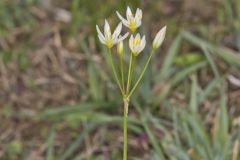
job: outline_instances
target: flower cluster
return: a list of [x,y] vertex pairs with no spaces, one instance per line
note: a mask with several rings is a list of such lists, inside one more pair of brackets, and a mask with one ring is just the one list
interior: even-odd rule
[[[142,10],[138,8],[137,9],[135,14],[133,14],[129,6],[128,8],[127,6],[126,17],[125,19],[117,10],[117,15],[121,21],[118,25],[112,35],[111,31],[110,26],[107,20],[105,20],[104,31],[105,32],[101,32],[97,24],[96,27],[97,30],[100,42],[107,46],[107,47],[111,49],[115,44],[119,44],[121,46],[117,48],[123,48],[123,46],[122,41],[128,37],[129,33],[127,33],[122,36],[120,35],[122,28],[122,24],[128,28],[129,28],[132,34],[129,40],[129,47],[133,54],[136,56],[145,48],[146,42],[145,36],[142,36],[142,39],[139,33],[138,32],[134,38],[134,35],[132,35],[136,32],[137,28],[141,26],[142,22]],[[155,49],[159,47],[162,43],[165,37],[166,30],[166,26],[165,26],[158,32],[152,44],[153,49]]]
[[[131,86],[132,78],[132,74],[134,66],[134,62],[136,61],[136,57],[143,51],[146,45],[146,40],[145,35],[141,36],[139,33],[135,33],[142,23],[142,10],[138,8],[134,15],[131,10],[128,6],[125,19],[118,11],[116,13],[121,21],[117,26],[113,33],[111,31],[110,26],[107,20],[105,20],[104,31],[102,33],[97,24],[96,27],[97,31],[100,42],[107,46],[109,50],[110,54],[109,53],[111,65],[114,75],[116,81],[121,91],[124,98],[129,99],[131,95],[132,95],[143,76],[146,69],[154,52],[162,43],[165,37],[166,30],[166,26],[159,30],[159,31],[156,35],[152,44],[152,49],[147,60],[143,69],[139,77],[134,86]],[[125,33],[123,36],[121,35],[122,29],[122,24],[131,30],[131,35],[128,42],[131,53],[129,63],[127,79],[127,84],[125,83],[123,62],[124,46],[123,40],[128,37],[129,33]],[[111,48],[117,44],[117,52],[119,56],[120,63],[121,77],[121,83],[113,60]]]
[[[132,80],[132,76],[136,59],[136,58],[144,49],[146,45],[146,39],[144,35],[142,37],[139,33],[135,33],[138,27],[140,27],[142,23],[142,10],[138,8],[134,15],[128,6],[126,13],[126,18],[122,17],[119,12],[115,12],[121,21],[116,28],[112,34],[108,21],[105,19],[104,32],[101,32],[97,24],[96,27],[101,44],[102,43],[107,46],[109,53],[108,55],[114,76],[118,86],[120,89],[123,97],[124,111],[124,124],[123,122],[124,129],[124,133],[123,156],[123,160],[127,160],[127,121],[128,109],[130,98],[134,92],[141,80],[149,64],[151,59],[154,52],[162,43],[165,37],[166,30],[166,26],[161,29],[157,34],[152,44],[152,49],[144,66],[136,82],[131,86]],[[129,33],[127,33],[122,36],[121,35],[122,28],[122,24],[131,30],[131,35],[129,39],[129,47],[131,52],[129,62],[128,69],[128,73],[126,81],[125,80],[124,69],[125,65],[123,65],[123,61],[124,47],[123,40],[128,37]],[[118,67],[120,70],[121,80],[115,66],[112,54],[112,47],[117,44],[117,52],[119,56],[119,62],[120,66]]]

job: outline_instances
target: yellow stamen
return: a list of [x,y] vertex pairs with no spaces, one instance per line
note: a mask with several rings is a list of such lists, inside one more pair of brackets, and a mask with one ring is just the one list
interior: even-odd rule
[[112,48],[113,46],[112,40],[108,39],[106,39],[106,45],[108,48]]
[[141,41],[141,39],[139,38],[137,39],[135,39],[135,45],[139,45]]
[[133,34],[136,30],[136,23],[135,22],[131,20],[129,26],[130,29]]

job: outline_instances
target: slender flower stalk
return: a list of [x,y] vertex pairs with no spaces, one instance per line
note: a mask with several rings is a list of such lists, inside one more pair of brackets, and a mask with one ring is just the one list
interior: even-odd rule
[[126,94],[125,91],[125,81],[124,72],[123,61],[123,57],[121,57],[123,56],[119,57],[120,64],[121,78],[122,85],[123,93]]
[[153,54],[155,50],[153,48],[150,53],[150,55],[147,60],[147,62],[146,62],[142,71],[139,77],[134,86],[128,95],[128,98],[130,98],[134,92],[140,82],[143,77],[146,70],[149,64]]
[[[128,33],[124,34],[124,36],[120,35],[122,28],[122,23],[131,30],[132,34],[134,34],[136,30],[142,23],[142,10],[138,8],[136,11],[135,15],[133,15],[131,10],[128,6],[126,13],[126,19],[124,18],[117,12],[117,14],[121,21],[117,26],[115,30],[112,35],[109,23],[105,19],[104,33],[102,33],[97,24],[96,27],[97,31],[99,40],[103,44],[108,48],[109,54],[108,53],[113,74],[117,84],[121,91],[123,99],[123,108],[124,112],[123,117],[123,160],[127,160],[127,122],[128,110],[130,99],[133,94],[136,90],[142,79],[146,70],[149,65],[153,55],[156,49],[160,47],[165,37],[166,30],[166,26],[161,29],[156,35],[152,44],[152,49],[146,62],[137,80],[133,84],[133,79],[135,64],[137,60],[138,55],[143,51],[146,45],[146,40],[144,35],[142,38],[138,32],[135,36],[131,35],[130,39],[128,44],[130,49],[130,56],[128,68],[126,84],[125,83],[124,67],[123,63],[124,49],[123,40],[128,37]],[[112,49],[115,44],[117,44],[117,51],[119,60],[120,70],[121,80],[119,79],[117,71],[114,63]]]
[[121,40],[118,44],[117,48],[117,52],[119,56],[120,70],[121,74],[122,88],[125,95],[125,82],[124,73],[123,60],[123,56],[124,52],[123,43]]
[[124,98],[123,100],[124,106],[124,118],[123,122],[124,130],[124,137],[123,152],[123,160],[127,160],[127,120],[128,110],[129,104],[129,100],[128,98]]
[[132,69],[133,55],[133,53],[131,53],[129,64],[128,77],[127,81],[127,85],[126,94],[128,94],[130,86],[131,77]]
[[114,76],[115,79],[118,85],[120,90],[121,90],[122,95],[124,95],[123,89],[121,85],[117,74],[115,65],[114,64],[112,54],[111,49],[109,49],[110,61],[112,69]]

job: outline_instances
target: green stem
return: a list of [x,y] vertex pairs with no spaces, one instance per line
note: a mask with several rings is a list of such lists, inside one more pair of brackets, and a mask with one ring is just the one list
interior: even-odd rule
[[124,73],[123,60],[123,56],[121,55],[119,55],[120,63],[121,79],[122,81],[122,88],[125,95],[125,86],[124,81],[125,77],[124,79]]
[[135,66],[136,62],[136,56],[134,56],[133,59],[131,73],[130,81],[130,85],[129,89],[131,86],[132,82],[133,70]]
[[123,120],[124,132],[123,130],[124,134],[124,138],[123,151],[123,160],[127,160],[127,118],[128,112],[129,100],[128,98],[124,98],[123,100],[124,104],[124,122]]
[[142,71],[139,77],[134,86],[128,95],[128,97],[132,97],[131,96],[134,92],[136,88],[140,82],[143,77],[144,74],[148,66],[153,54],[155,50],[153,48],[150,53],[150,56],[148,58],[143,70]]
[[129,65],[128,76],[127,84],[126,95],[128,94],[130,87],[131,83],[131,79],[132,67],[133,57],[133,53],[131,53]]
[[111,54],[111,49],[109,49],[110,61],[113,73],[114,73],[114,77],[117,83],[117,84],[119,87],[121,91],[122,95],[124,95],[124,93],[119,80],[116,70],[113,60],[112,53]]

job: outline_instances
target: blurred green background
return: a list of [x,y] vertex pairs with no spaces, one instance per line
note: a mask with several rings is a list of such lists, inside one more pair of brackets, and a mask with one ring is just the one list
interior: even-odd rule
[[[139,31],[146,34],[147,40],[150,44],[158,30],[166,24],[168,28],[165,41],[152,60],[151,64],[140,86],[132,99],[129,112],[129,139],[128,146],[129,160],[240,160],[240,0],[123,0],[119,1],[107,0],[0,0],[0,7],[0,155],[0,160],[120,160],[122,156],[122,100],[115,83],[110,68],[106,62],[106,50],[99,42],[96,35],[95,24],[102,26],[106,17],[114,28],[119,21],[115,13],[116,9],[124,15],[128,5],[134,10],[140,7],[143,11],[143,25]],[[138,57],[137,73],[142,67],[147,57],[148,48]]]

